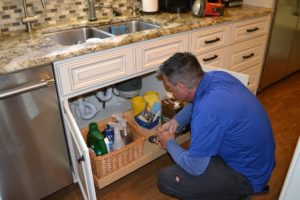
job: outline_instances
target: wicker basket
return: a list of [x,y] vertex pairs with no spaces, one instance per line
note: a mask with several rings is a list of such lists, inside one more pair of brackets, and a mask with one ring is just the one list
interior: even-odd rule
[[[101,156],[96,156],[94,152],[90,150],[91,163],[93,172],[98,178],[102,178],[119,169],[127,165],[141,157],[142,157],[143,153],[145,137],[141,134],[139,129],[137,125],[133,122],[128,121],[127,129],[132,132],[133,136],[133,141],[120,149],[116,150],[111,153]],[[111,118],[109,118],[97,123],[100,130],[103,130],[108,122],[114,120]],[[81,132],[86,142],[88,132],[88,128],[82,128]]]

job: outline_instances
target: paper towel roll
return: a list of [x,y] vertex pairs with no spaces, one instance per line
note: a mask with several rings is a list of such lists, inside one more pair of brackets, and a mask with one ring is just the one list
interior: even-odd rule
[[158,0],[142,0],[142,8],[143,12],[154,12],[158,11]]

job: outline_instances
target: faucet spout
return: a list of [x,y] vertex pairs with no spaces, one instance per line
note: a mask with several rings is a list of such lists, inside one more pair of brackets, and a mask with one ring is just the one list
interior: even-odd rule
[[89,6],[89,21],[96,21],[97,20],[96,15],[95,8],[95,4],[94,0],[88,0]]
[[41,0],[42,7],[45,9],[46,9],[46,5],[45,0]]
[[[37,19],[37,15],[36,17],[33,9],[33,15],[31,16],[29,16],[27,8],[27,0],[23,0],[23,4],[24,14],[25,15],[22,21],[24,22],[22,23],[25,23],[27,27],[27,31],[30,32],[32,31],[32,28],[31,23]],[[46,7],[45,0],[40,0],[42,5],[45,10]]]

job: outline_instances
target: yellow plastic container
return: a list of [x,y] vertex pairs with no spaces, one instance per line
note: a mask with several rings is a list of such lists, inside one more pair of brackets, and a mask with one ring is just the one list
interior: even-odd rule
[[159,102],[159,93],[155,91],[148,91],[144,93],[144,98],[145,100],[148,104],[148,111],[150,111],[152,107],[155,102]]
[[133,111],[134,116],[135,116],[140,113],[144,111],[146,104],[146,102],[143,96],[136,96],[132,98],[131,99],[131,103]]

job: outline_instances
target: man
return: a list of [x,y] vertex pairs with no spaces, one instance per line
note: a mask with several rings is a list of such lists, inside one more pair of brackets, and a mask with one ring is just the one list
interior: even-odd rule
[[[275,164],[275,158],[274,154],[275,148],[271,125],[264,108],[253,94],[238,80],[229,74],[221,71],[204,72],[196,57],[189,53],[177,53],[161,65],[159,71],[167,90],[171,92],[177,100],[189,103],[174,118],[160,127],[157,133],[157,143],[163,148],[167,149],[175,164],[161,170],[158,174],[158,187],[161,192],[179,199],[190,199],[234,200],[250,194],[262,191],[269,179]],[[188,150],[184,149],[175,142],[175,130],[181,128],[189,123],[191,127],[191,138]]]

